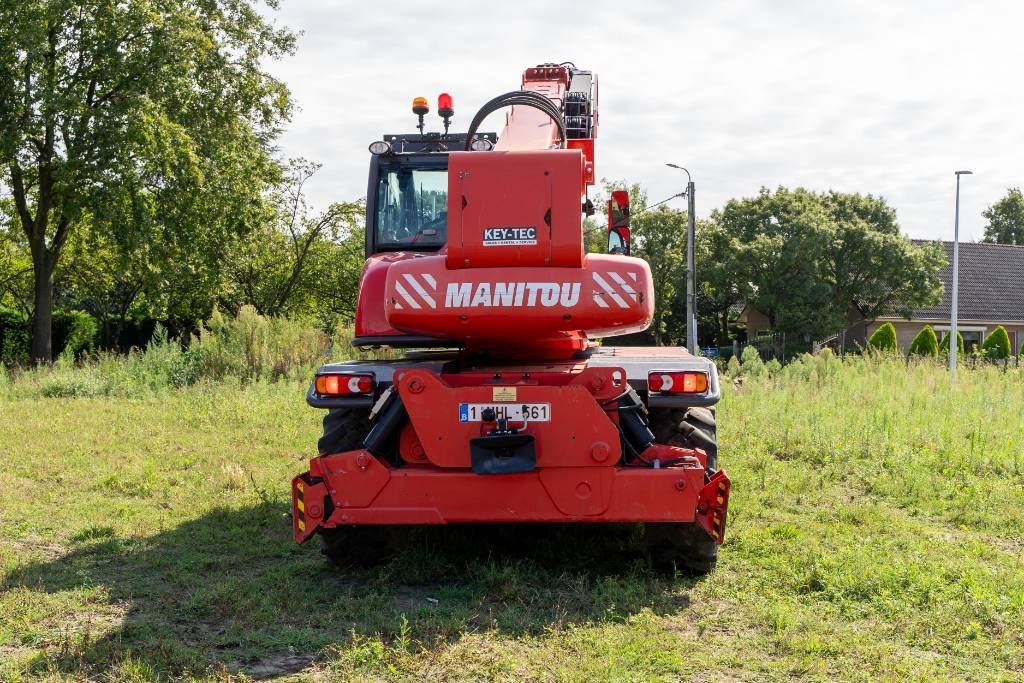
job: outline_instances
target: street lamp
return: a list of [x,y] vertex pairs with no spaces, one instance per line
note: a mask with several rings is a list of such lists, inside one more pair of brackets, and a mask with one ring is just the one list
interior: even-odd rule
[[690,172],[684,167],[668,162],[666,166],[685,172],[688,180],[686,194],[688,200],[687,253],[686,302],[687,337],[687,347],[692,354],[698,352],[697,339],[696,304],[695,297],[695,215],[694,184]]
[[955,171],[956,183],[955,215],[952,275],[951,314],[949,356],[949,366],[951,375],[955,378],[957,364],[958,342],[958,281],[959,277],[958,258],[959,232],[960,184],[960,176],[973,174],[968,170]]

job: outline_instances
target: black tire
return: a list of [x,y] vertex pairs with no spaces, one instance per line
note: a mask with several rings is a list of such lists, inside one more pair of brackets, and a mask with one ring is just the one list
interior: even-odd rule
[[[676,569],[695,574],[707,574],[713,570],[717,561],[718,545],[700,524],[694,523],[648,523],[644,525],[644,542],[652,565],[659,569]],[[678,409],[651,410],[650,427],[656,438],[656,443],[691,448],[702,448],[707,454],[706,477],[710,477],[717,469],[717,433],[715,415],[711,409],[694,407],[686,410]]]
[[338,527],[318,530],[321,540],[321,552],[335,567],[344,568],[352,566],[367,567],[381,564],[389,560],[394,553],[394,547],[392,539],[393,528],[388,526],[369,525]]
[[[320,529],[321,551],[325,557],[335,565],[341,567],[352,566],[368,566],[380,563],[389,557],[392,546],[391,542],[392,528],[375,526],[351,526]],[[323,421],[323,434],[317,443],[320,455],[337,453],[361,449],[365,438],[371,427],[368,409],[333,408],[325,415]]]
[[323,419],[323,433],[318,442],[318,450],[320,455],[330,454],[360,449],[364,440],[370,429],[369,409],[334,408],[329,410]]

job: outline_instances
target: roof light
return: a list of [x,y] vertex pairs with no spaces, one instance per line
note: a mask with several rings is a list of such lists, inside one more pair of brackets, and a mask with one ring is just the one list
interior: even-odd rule
[[322,396],[347,396],[372,394],[374,387],[374,378],[372,374],[321,374],[316,376],[314,386],[316,393]]
[[437,109],[439,115],[443,118],[452,117],[454,113],[453,99],[451,95],[447,93],[441,93],[438,97]]
[[478,137],[473,140],[471,144],[471,149],[474,151],[489,151],[493,149],[493,143],[489,139],[485,138],[480,138]]
[[415,97],[412,102],[412,109],[413,113],[419,116],[426,115],[429,111],[429,104],[427,98],[423,97]]
[[657,371],[648,374],[648,387],[650,391],[666,393],[705,393],[708,389],[708,375],[702,372]]
[[371,153],[375,155],[382,155],[390,153],[392,149],[390,145],[387,141],[375,141],[370,144],[368,148]]

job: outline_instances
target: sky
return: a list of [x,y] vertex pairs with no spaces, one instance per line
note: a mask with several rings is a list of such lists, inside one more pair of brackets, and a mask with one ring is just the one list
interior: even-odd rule
[[[324,166],[309,185],[309,199],[315,207],[366,196],[367,145],[385,133],[414,132],[411,98],[450,93],[456,102],[453,131],[464,130],[480,105],[495,95],[518,88],[523,69],[540,63],[569,61],[598,74],[600,93],[596,161],[598,177],[643,183],[652,202],[680,191],[686,176],[664,165],[669,161],[688,168],[694,176],[697,214],[702,218],[732,198],[754,196],[763,185],[880,194],[895,208],[902,231],[914,238],[952,239],[956,169],[973,170],[961,186],[961,239],[980,240],[986,222],[981,212],[1024,179],[1024,2],[789,0],[514,2],[345,2],[341,0],[283,0],[273,20],[299,33],[297,53],[268,67],[291,88],[298,108],[279,145],[282,156],[308,158]],[[501,114],[495,114],[482,129],[500,131]],[[438,131],[441,120],[431,112],[428,124]]]

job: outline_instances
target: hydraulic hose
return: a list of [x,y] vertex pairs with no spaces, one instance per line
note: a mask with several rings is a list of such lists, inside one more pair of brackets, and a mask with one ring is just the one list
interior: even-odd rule
[[467,133],[465,150],[470,152],[472,142],[480,125],[487,116],[497,110],[508,106],[517,105],[529,106],[540,110],[548,115],[557,125],[561,141],[560,146],[564,148],[567,137],[564,120],[560,111],[550,99],[536,92],[524,90],[518,90],[499,95],[482,106],[472,120]]

